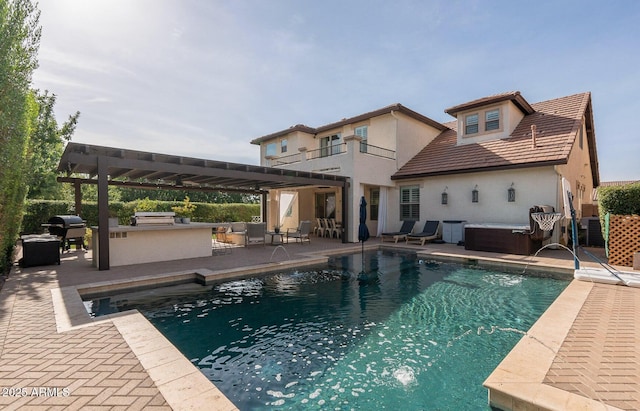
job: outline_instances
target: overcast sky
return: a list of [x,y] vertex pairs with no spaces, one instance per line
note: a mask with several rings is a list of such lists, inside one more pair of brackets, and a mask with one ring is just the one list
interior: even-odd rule
[[453,1],[245,0],[48,0],[40,1],[42,38],[39,55],[40,66],[34,75],[34,88],[47,89],[57,95],[56,115],[60,123],[77,110],[82,113],[73,141],[77,142],[251,164],[259,164],[259,148],[248,143],[253,139],[300,123],[316,127],[396,103],[400,103],[439,122],[452,121],[445,108],[499,92],[518,90],[531,103],[587,91],[592,93],[601,180],[640,180],[640,132],[634,122],[640,119],[640,1]]

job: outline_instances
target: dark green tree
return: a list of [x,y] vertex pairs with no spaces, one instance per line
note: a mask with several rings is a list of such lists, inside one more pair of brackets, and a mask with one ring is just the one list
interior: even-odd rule
[[39,21],[40,12],[31,0],[0,0],[0,272],[6,272],[10,265],[16,239],[20,230],[29,184],[39,185],[37,189],[44,192],[45,185],[52,178],[48,171],[52,163],[59,158],[64,139],[69,139],[74,129],[79,113],[72,116],[59,130],[52,113],[55,96],[30,90],[33,71],[38,67],[37,54],[41,36]]
[[63,198],[62,185],[56,181],[58,164],[64,148],[64,143],[70,140],[75,129],[80,113],[76,112],[59,129],[54,113],[54,108],[56,96],[46,91],[42,93],[36,89],[33,93],[38,106],[38,114],[31,138],[31,150],[30,155],[31,171],[27,182],[29,189],[28,198],[35,199],[59,199]]
[[15,240],[19,231],[27,189],[26,180],[28,165],[29,139],[37,111],[37,105],[29,89],[33,72],[38,65],[37,56],[41,32],[39,25],[39,12],[29,0],[0,0],[0,219],[0,271],[5,272],[10,264]]

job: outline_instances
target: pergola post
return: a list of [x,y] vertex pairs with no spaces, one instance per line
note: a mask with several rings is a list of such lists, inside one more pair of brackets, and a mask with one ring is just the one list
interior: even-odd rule
[[75,181],[74,184],[74,191],[75,209],[76,215],[80,216],[81,215],[82,207],[82,201],[81,182],[79,181]]
[[108,158],[99,154],[97,157],[98,185],[98,225],[99,247],[98,270],[110,270],[109,255],[109,213],[108,190]]
[[261,195],[261,206],[262,218],[262,222],[267,223],[267,199],[268,193],[264,191]]

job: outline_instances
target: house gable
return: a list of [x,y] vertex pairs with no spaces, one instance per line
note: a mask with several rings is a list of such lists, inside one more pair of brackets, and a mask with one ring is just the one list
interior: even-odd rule
[[457,145],[472,144],[497,139],[501,139],[509,137],[524,116],[528,114],[532,114],[534,110],[518,91],[515,91],[482,98],[450,108],[444,111],[457,119]]
[[[261,161],[263,165],[275,166],[299,162],[301,151],[309,159],[343,153],[348,139],[355,136],[363,142],[359,149],[363,152],[374,153],[391,158],[395,157],[400,146],[404,149],[397,157],[401,164],[409,160],[413,154],[426,145],[441,132],[447,129],[444,125],[433,120],[400,104],[395,104],[315,128],[301,124],[251,140],[251,144],[261,145]],[[286,152],[281,149],[284,143]]]

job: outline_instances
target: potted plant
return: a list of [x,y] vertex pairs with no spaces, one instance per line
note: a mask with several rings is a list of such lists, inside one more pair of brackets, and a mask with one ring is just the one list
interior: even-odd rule
[[181,218],[181,222],[186,224],[190,223],[191,218],[196,208],[196,205],[190,202],[189,196],[186,196],[183,201],[182,205],[172,207],[172,210]]

